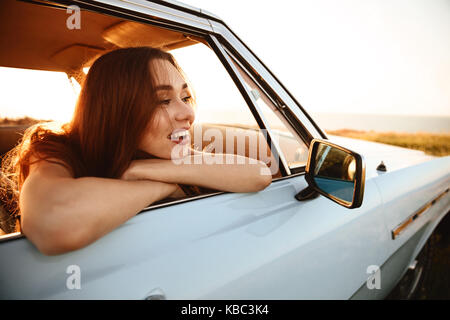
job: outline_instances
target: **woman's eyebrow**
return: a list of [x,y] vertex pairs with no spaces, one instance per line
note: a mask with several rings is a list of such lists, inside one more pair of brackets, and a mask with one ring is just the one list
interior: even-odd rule
[[[167,91],[174,90],[173,86],[171,85],[157,85],[155,89],[156,91],[161,90],[165,90]],[[181,89],[186,89],[188,87],[187,83],[185,83],[183,84]]]

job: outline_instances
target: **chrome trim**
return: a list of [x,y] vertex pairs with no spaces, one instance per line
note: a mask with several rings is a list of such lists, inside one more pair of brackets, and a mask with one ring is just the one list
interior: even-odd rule
[[[174,0],[164,0],[165,3],[172,4],[178,7],[182,7],[181,8],[190,10],[195,11],[199,13],[201,13],[201,9],[197,7],[190,5],[186,3],[181,2]],[[152,0],[145,0],[149,2],[155,2]]]
[[0,243],[3,242],[20,238],[25,237],[22,232],[14,232],[16,233],[11,233],[3,235],[0,236]]
[[414,270],[416,267],[418,262],[419,261],[416,260],[412,261],[408,268],[410,270]]
[[168,202],[155,205],[151,205],[142,209],[138,214],[155,209],[162,208],[167,206],[179,204],[191,201],[200,199],[207,198],[218,195],[227,193],[229,193],[224,191],[220,191],[218,192],[217,192],[206,194],[191,197],[179,199],[180,200],[168,201]]
[[[186,15],[182,15],[170,12],[165,10],[159,9],[154,6],[152,6],[134,1],[132,0],[121,0],[119,1],[145,8],[154,11],[158,12],[178,18],[189,20],[193,22],[202,24],[206,26],[210,27],[210,22],[206,19],[201,19],[206,21],[207,23],[204,22],[200,20],[194,19],[190,17],[189,17],[187,13],[183,13]],[[186,9],[190,9],[187,6]],[[150,3],[154,4],[155,3],[149,2]]]
[[409,216],[398,225],[395,229],[391,231],[392,239],[393,240],[394,240],[408,227],[420,216],[426,212],[436,203],[447,193],[448,193],[450,188],[448,188],[432,200],[428,202],[418,210],[414,213]]
[[[149,5],[140,5],[139,3],[120,0],[72,0],[73,4],[78,4],[82,5],[82,9],[92,10],[103,15],[107,11],[114,15],[126,15],[124,19],[131,20],[136,18],[142,20],[146,20],[152,23],[167,25],[173,28],[180,24],[182,29],[194,28],[198,31],[205,32],[203,31],[211,32],[213,31],[208,19],[201,17],[202,13],[185,8],[186,11],[160,4],[149,2]],[[167,8],[167,12],[163,10],[159,8]],[[62,0],[53,0],[57,2]]]

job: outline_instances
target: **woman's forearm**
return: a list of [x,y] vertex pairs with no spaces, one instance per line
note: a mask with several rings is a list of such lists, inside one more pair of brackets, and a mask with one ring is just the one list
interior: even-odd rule
[[272,176],[269,169],[263,162],[236,155],[219,154],[213,155],[215,157],[215,164],[211,154],[196,154],[183,159],[183,162],[179,161],[165,160],[138,160],[132,174],[134,179],[147,179],[169,183],[186,184],[195,185],[224,191],[235,192],[255,192],[264,189],[271,181]]
[[89,177],[75,179],[71,178],[60,178],[49,183],[40,183],[39,185],[32,181],[24,185],[20,201],[22,214],[22,225],[24,233],[45,254],[59,254],[86,246],[114,229],[126,221],[148,205],[166,197],[176,190],[176,185],[154,181],[130,181]]

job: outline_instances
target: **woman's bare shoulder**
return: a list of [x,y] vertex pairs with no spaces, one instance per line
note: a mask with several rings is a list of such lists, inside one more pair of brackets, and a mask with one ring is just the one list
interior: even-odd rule
[[72,170],[69,165],[60,159],[54,158],[48,158],[44,160],[41,160],[34,156],[30,156],[29,176],[37,174],[42,174],[48,177],[74,177]]

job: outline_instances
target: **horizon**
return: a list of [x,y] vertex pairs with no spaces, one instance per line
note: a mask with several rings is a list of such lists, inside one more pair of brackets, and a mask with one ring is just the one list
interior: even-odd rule
[[[308,113],[316,124],[324,131],[332,131],[341,130],[386,132],[411,133],[450,134],[450,116],[438,116],[432,115],[428,117],[413,115],[397,115],[375,114],[328,113],[323,112],[321,113]],[[57,121],[61,123],[65,123],[71,120],[61,120],[25,117],[20,117],[14,118],[0,116],[0,127],[19,126],[34,122],[45,121]],[[203,119],[197,119],[194,123],[225,123],[232,124],[234,119],[233,114],[220,113],[220,117],[203,117]],[[427,117],[427,121],[422,121]],[[250,123],[240,123],[250,125]]]

